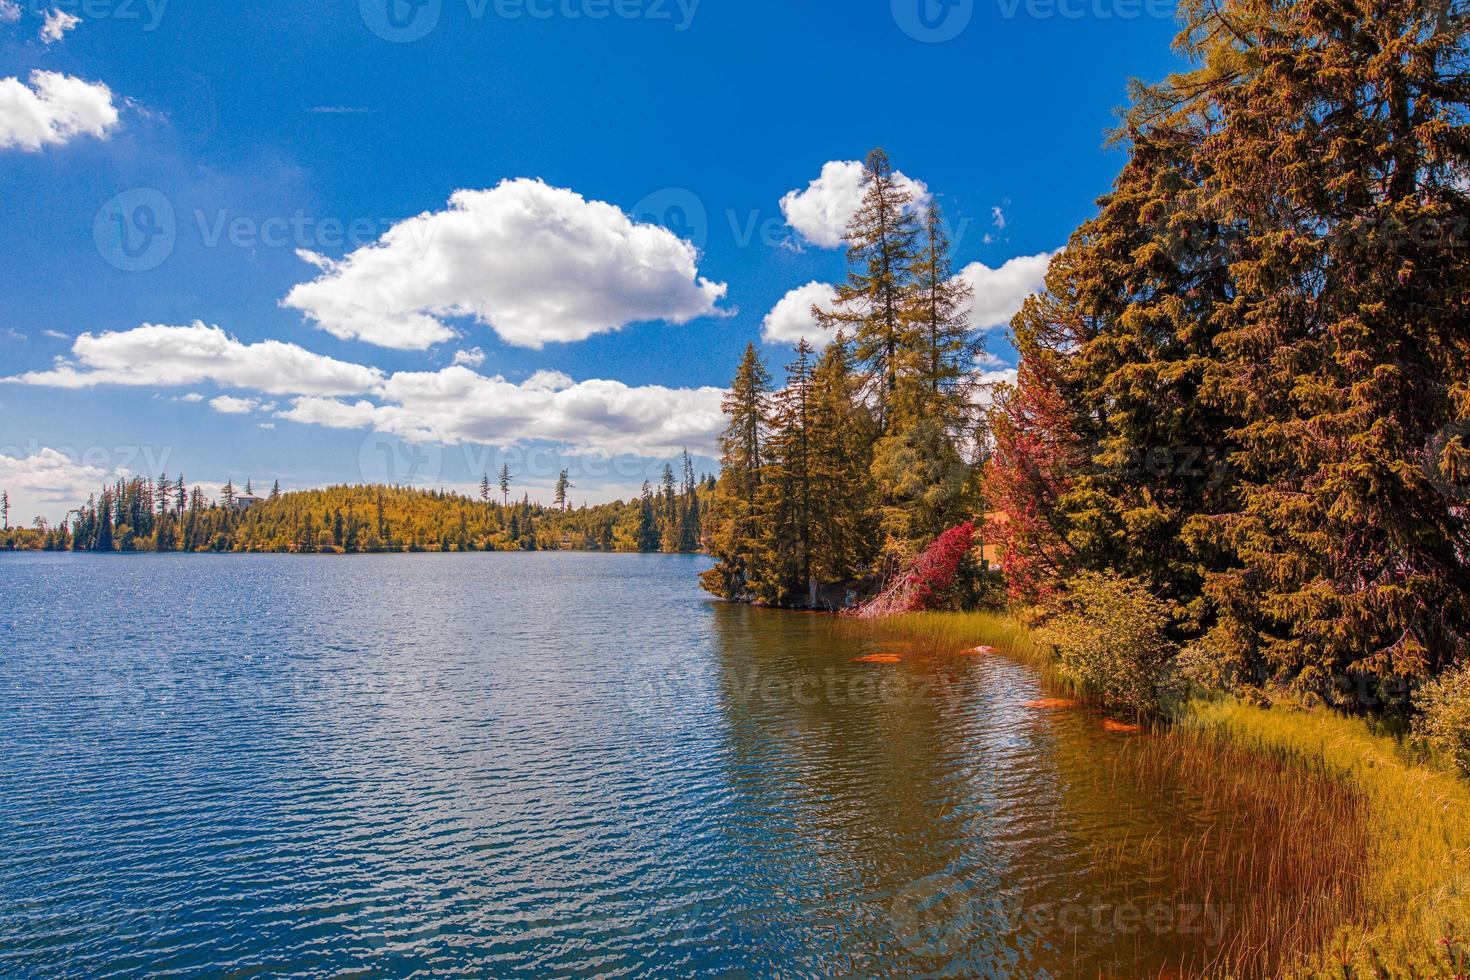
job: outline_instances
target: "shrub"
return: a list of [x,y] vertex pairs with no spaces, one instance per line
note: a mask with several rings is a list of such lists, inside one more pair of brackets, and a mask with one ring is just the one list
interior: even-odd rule
[[1088,572],[1069,580],[1058,609],[1041,632],[1041,638],[1056,649],[1060,672],[1086,693],[1101,698],[1104,703],[1129,710],[1138,715],[1160,714],[1169,668],[1178,651],[1166,634],[1171,621],[1168,605],[1152,596],[1139,581],[1111,574]]
[[1470,778],[1470,662],[1466,662],[1425,686],[1416,694],[1415,703],[1419,714],[1414,724],[1414,733],[1419,742],[1433,753],[1445,759],[1464,777]]

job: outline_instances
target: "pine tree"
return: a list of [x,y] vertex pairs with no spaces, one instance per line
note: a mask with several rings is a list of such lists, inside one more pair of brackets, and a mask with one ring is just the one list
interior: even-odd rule
[[104,492],[97,506],[97,527],[93,550],[99,552],[110,552],[114,550],[113,519],[112,497],[109,492]]
[[[1206,63],[1167,91],[1194,118],[1216,121],[1200,151],[1210,166],[1209,195],[1193,202],[1196,222],[1219,221],[1237,229],[1231,249],[1232,303],[1221,310],[1220,357],[1208,380],[1213,403],[1239,418],[1240,506],[1210,522],[1217,543],[1235,551],[1244,567],[1211,576],[1210,591],[1224,613],[1210,647],[1250,672],[1335,700],[1359,682],[1419,677],[1470,654],[1470,534],[1463,502],[1464,440],[1440,437],[1470,422],[1470,258],[1462,236],[1470,211],[1465,185],[1470,159],[1463,136],[1470,86],[1462,65],[1470,23],[1421,4],[1376,4],[1369,16],[1333,3],[1279,9],[1261,0],[1193,10],[1188,35]],[[1234,78],[1214,75],[1226,27],[1240,34],[1227,43],[1250,54]]]
[[8,517],[10,508],[10,504],[7,492],[0,492],[0,521],[3,521],[3,529],[9,531]]
[[907,312],[912,305],[913,266],[918,248],[919,230],[911,194],[901,185],[884,150],[875,148],[867,157],[864,173],[864,195],[861,207],[851,222],[847,233],[849,272],[847,282],[838,288],[832,310],[814,309],[815,318],[825,327],[851,331],[855,339],[855,357],[865,371],[878,405],[878,414],[885,431],[891,422],[901,378],[911,360],[912,330]]
[[951,248],[938,202],[931,202],[925,217],[922,246],[913,265],[913,282],[905,313],[909,324],[911,340],[908,370],[910,384],[904,409],[911,418],[928,416],[942,420],[956,444],[972,437],[976,411],[974,394],[978,381],[976,366],[985,346],[971,326],[970,311],[974,293],[968,282],[955,276],[950,256]]
[[747,346],[732,386],[722,402],[729,423],[721,439],[722,467],[710,515],[710,550],[717,563],[700,577],[705,589],[718,597],[739,601],[750,597],[751,582],[755,577],[756,545],[760,532],[759,515],[763,436],[767,417],[770,377],[753,343]]
[[642,487],[639,503],[639,517],[637,535],[637,549],[642,552],[657,552],[661,544],[656,503],[653,489],[650,483],[645,481]]
[[275,480],[272,487],[269,498],[272,501],[278,500],[281,496],[281,492],[279,480]]
[[871,452],[877,425],[866,405],[858,397],[859,381],[852,371],[849,342],[841,334],[827,347],[813,372],[810,401],[809,447],[811,490],[811,531],[812,575],[823,583],[853,582],[864,574],[875,556],[874,492],[870,476]]
[[560,472],[555,487],[555,501],[557,508],[565,512],[567,508],[567,498],[568,490],[574,486],[570,483],[568,470],[564,468]]
[[511,474],[507,464],[503,464],[499,476],[498,484],[503,496],[503,506],[509,508],[509,492],[511,485]]
[[814,604],[817,584],[812,574],[812,479],[809,440],[811,429],[811,347],[803,338],[795,349],[796,359],[787,367],[786,386],[773,397],[769,421],[770,431],[763,459],[759,504],[758,572],[753,581],[756,598],[771,605]]

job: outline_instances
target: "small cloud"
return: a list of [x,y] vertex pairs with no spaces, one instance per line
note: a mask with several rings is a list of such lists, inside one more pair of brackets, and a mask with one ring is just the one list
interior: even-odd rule
[[54,72],[35,70],[29,75],[29,85],[23,84],[16,77],[0,78],[0,150],[16,148],[23,152],[36,152],[44,147],[64,145],[76,137],[84,135],[106,140],[119,123],[119,110],[113,103],[113,94],[107,86]]
[[188,393],[178,398],[177,400],[188,403],[198,403],[204,400],[203,395],[196,393]]
[[353,115],[370,113],[372,111],[366,107],[321,105],[312,107],[307,111],[312,114],[339,115]]
[[992,208],[993,226],[1000,230],[1004,230],[1007,225],[1006,215],[1000,206],[994,206]]
[[60,41],[65,33],[73,29],[81,23],[81,18],[56,8],[45,12],[43,26],[39,35],[45,44],[49,45]]
[[68,335],[58,331],[48,329],[43,331],[42,332],[43,336],[54,339],[63,340],[68,340],[72,339]]
[[462,350],[455,353],[451,362],[455,365],[461,365],[473,368],[478,368],[486,361],[486,355],[481,348],[476,347],[469,350]]
[[259,402],[254,399],[238,398],[230,396],[220,396],[210,400],[210,407],[217,412],[225,414],[247,414],[254,411],[259,406]]
[[976,364],[984,368],[999,369],[1005,369],[1011,367],[1005,360],[991,352],[987,351],[983,351],[975,357]]
[[275,424],[272,422],[263,422],[258,425],[258,428],[265,430],[272,430],[276,428]]
[[7,328],[5,332],[8,338],[20,342],[24,342],[28,340],[28,336],[10,328]]
[[19,5],[11,0],[0,0],[0,23],[7,24],[16,22],[20,19],[21,13],[21,9]]

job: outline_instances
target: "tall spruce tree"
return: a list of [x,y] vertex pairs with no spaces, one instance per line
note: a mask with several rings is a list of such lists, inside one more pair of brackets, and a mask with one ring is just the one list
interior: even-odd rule
[[901,379],[912,361],[910,356],[912,324],[908,315],[912,302],[913,267],[920,237],[913,196],[900,181],[886,153],[880,148],[869,152],[864,168],[862,203],[847,231],[849,274],[846,282],[837,289],[832,309],[814,308],[815,319],[825,328],[847,330],[854,339],[854,356],[865,372],[885,431],[892,423]]
[[797,605],[814,603],[816,582],[812,574],[812,481],[810,448],[812,347],[803,338],[795,348],[795,360],[787,367],[785,386],[773,396],[769,419],[769,434],[763,455],[759,501],[760,530],[755,594],[761,601],[774,605]]
[[732,386],[722,402],[728,425],[721,438],[722,470],[715,490],[710,517],[710,550],[717,563],[700,577],[705,589],[718,597],[739,601],[751,597],[751,583],[757,575],[757,544],[760,534],[760,495],[763,441],[767,420],[770,376],[753,342],[747,346]]
[[1239,505],[1208,523],[1216,543],[1237,555],[1240,566],[1210,575],[1209,592],[1222,611],[1209,648],[1259,681],[1296,688],[1343,704],[1381,703],[1378,683],[1425,675],[1470,654],[1470,537],[1463,497],[1464,427],[1470,418],[1470,254],[1462,235],[1470,216],[1466,187],[1470,150],[1464,138],[1470,81],[1464,70],[1468,24],[1427,4],[1376,2],[1365,11],[1341,1],[1281,8],[1260,0],[1192,8],[1185,39],[1204,65],[1155,92],[1151,104],[1209,131],[1198,153],[1209,169],[1202,193],[1189,197],[1196,225],[1230,228],[1231,301],[1216,308],[1219,354],[1206,380],[1211,402],[1237,418]]
[[874,491],[870,473],[872,447],[878,427],[866,403],[859,398],[860,382],[852,370],[849,340],[840,333],[824,351],[813,372],[809,402],[809,469],[811,485],[810,523],[812,574],[820,583],[852,583],[866,573],[875,555]]

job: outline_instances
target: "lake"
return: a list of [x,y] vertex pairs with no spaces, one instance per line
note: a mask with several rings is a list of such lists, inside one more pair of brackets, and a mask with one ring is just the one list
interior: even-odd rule
[[1219,945],[1230,928],[1230,908],[1180,899],[1169,883],[1102,869],[1162,828],[1205,818],[1185,795],[1137,800],[1120,759],[1130,744],[1088,714],[1026,707],[1051,693],[1031,667],[1007,658],[912,648],[902,665],[856,664],[853,658],[894,649],[859,622],[712,604],[697,588],[700,557],[544,553],[335,557],[0,555],[0,973],[8,976],[537,974],[818,976],[914,972],[1005,977],[1153,973]]

